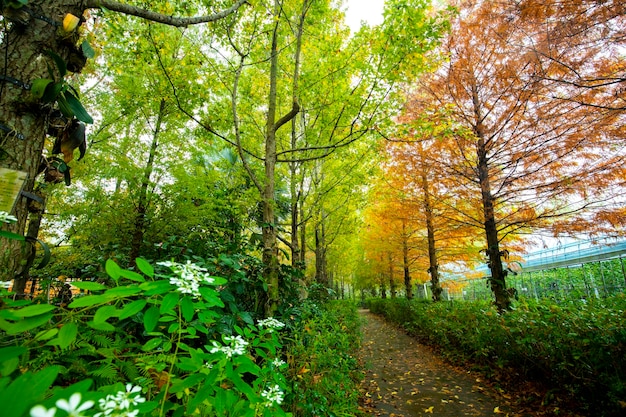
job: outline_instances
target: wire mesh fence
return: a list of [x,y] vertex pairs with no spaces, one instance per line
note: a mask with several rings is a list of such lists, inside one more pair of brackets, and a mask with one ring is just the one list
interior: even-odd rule
[[[626,291],[626,260],[621,255],[620,257],[541,270],[523,271],[515,275],[510,273],[506,278],[507,288],[513,288],[518,297],[541,299],[547,298],[559,301],[578,299],[605,298]],[[443,291],[442,297],[447,300],[493,300],[493,295],[489,287],[488,276],[477,279],[446,280],[442,282]],[[429,283],[417,285],[416,298],[432,298]]]

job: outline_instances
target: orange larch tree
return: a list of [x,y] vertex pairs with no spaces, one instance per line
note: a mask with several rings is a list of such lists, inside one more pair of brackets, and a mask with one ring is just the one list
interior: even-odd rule
[[[529,46],[533,39],[528,34],[539,33],[532,21],[527,24],[513,17],[515,2],[462,2],[459,17],[442,49],[449,59],[437,71],[420,81],[415,103],[425,109],[446,109],[455,135],[445,140],[447,149],[436,162],[436,169],[443,170],[457,182],[453,189],[462,204],[458,208],[465,220],[483,229],[486,241],[486,252],[491,273],[490,283],[500,312],[509,309],[511,304],[505,281],[506,273],[501,259],[509,252],[500,245],[512,237],[550,229],[552,233],[560,233],[564,224],[568,224],[568,232],[590,232],[576,228],[575,218],[591,218],[596,213],[611,208],[618,203],[624,176],[624,151],[616,144],[615,128],[620,122],[620,114],[611,108],[592,107],[580,101],[555,97],[564,92],[560,81],[538,76],[543,70],[543,63]],[[593,231],[598,232],[614,228],[615,224],[595,222]],[[464,212],[469,206],[473,212]]]

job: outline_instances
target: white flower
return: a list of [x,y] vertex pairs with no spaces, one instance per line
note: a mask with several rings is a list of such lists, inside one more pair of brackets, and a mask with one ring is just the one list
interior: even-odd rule
[[229,358],[235,355],[245,355],[245,347],[249,344],[241,336],[237,335],[238,336],[225,336],[224,341],[230,345],[225,346],[221,346],[218,342],[212,340],[213,346],[210,351],[210,353],[216,353],[221,351]]
[[126,384],[125,391],[119,391],[114,395],[108,395],[103,399],[99,399],[99,406],[102,412],[96,413],[94,417],[136,417],[140,410],[132,410],[135,406],[146,401],[145,398],[139,395],[142,390],[141,386],[134,386],[130,384]]
[[273,365],[278,368],[286,364],[287,363],[278,358],[275,358],[272,362]]
[[14,216],[4,211],[0,211],[0,222],[6,223],[10,223],[17,222],[17,218]]
[[264,327],[268,328],[268,331],[271,332],[276,329],[280,329],[284,327],[286,325],[285,324],[277,320],[272,317],[268,317],[267,319],[257,321],[260,327]]
[[275,385],[272,387],[270,387],[262,392],[261,396],[267,400],[263,403],[267,407],[271,406],[274,404],[278,405],[282,403],[284,398],[284,392],[280,389],[279,385]]
[[56,406],[61,409],[67,412],[69,416],[67,417],[85,417],[81,412],[89,409],[94,406],[94,401],[88,400],[84,404],[80,405],[81,399],[81,393],[73,393],[69,400],[61,399],[56,402]]
[[56,408],[54,407],[48,410],[44,406],[40,405],[38,405],[32,408],[31,407],[30,413],[31,417],[54,417],[56,412]]
[[178,291],[184,294],[190,294],[195,298],[200,298],[201,296],[200,291],[199,293],[200,284],[211,284],[215,281],[214,278],[209,275],[206,268],[202,268],[188,260],[186,264],[183,264],[169,261],[157,262],[158,265],[169,267],[177,276],[171,277],[169,283],[178,287]]

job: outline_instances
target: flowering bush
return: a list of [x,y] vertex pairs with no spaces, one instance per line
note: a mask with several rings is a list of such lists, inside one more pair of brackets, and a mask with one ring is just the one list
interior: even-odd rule
[[[49,304],[35,304],[25,301],[8,301],[0,312],[0,404],[16,404],[2,409],[3,417],[66,417],[215,416],[288,416],[281,408],[288,387],[281,370],[287,366],[280,356],[282,346],[278,332],[285,324],[272,318],[254,323],[249,316],[243,315],[230,326],[224,326],[220,288],[227,281],[223,278],[209,275],[206,269],[192,263],[164,262],[157,264],[168,269],[158,274],[146,260],[137,259],[138,272],[123,269],[111,260],[106,263],[106,272],[116,285],[110,288],[98,282],[73,282],[76,287],[88,293],[76,298],[64,309]],[[0,296],[7,291],[0,286]]]

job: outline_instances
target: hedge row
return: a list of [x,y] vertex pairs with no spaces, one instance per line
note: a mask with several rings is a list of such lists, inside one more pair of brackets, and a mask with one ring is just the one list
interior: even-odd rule
[[443,355],[454,362],[472,363],[487,372],[514,375],[530,380],[542,381],[559,393],[575,400],[595,416],[620,416],[626,413],[626,297],[622,295],[611,299],[593,302],[579,301],[567,304],[533,303],[521,302],[516,304],[516,309],[500,316],[493,306],[485,302],[445,302],[437,303],[399,299],[369,300],[369,309],[401,325],[410,333],[425,343],[439,347]]

